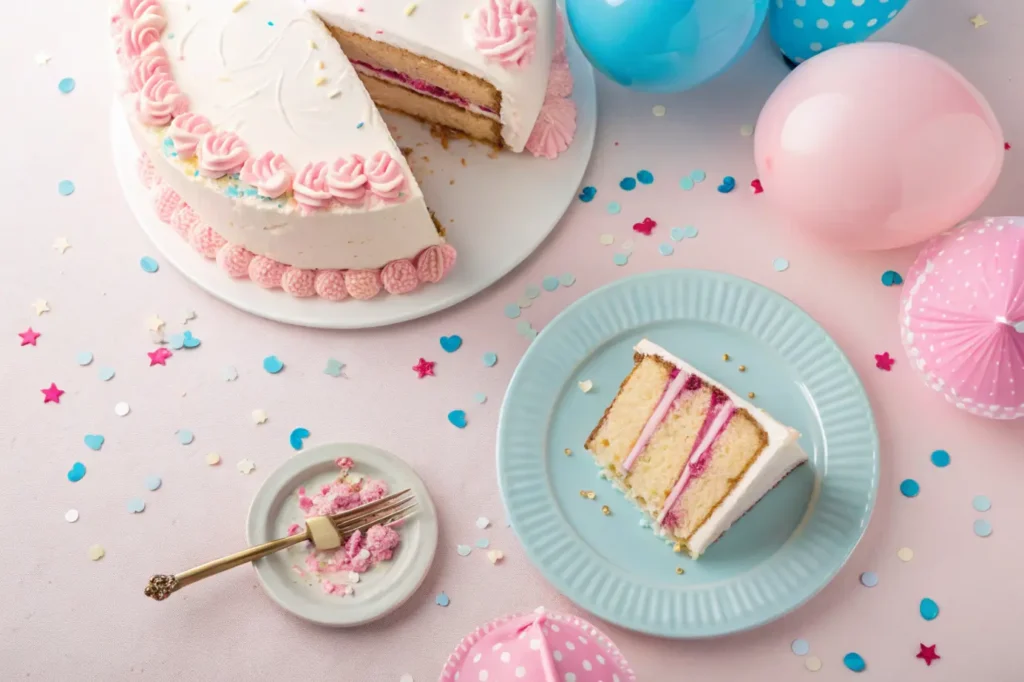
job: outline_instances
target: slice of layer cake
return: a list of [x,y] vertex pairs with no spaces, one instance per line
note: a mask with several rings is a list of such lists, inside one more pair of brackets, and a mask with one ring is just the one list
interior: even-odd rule
[[623,382],[616,397],[585,444],[609,479],[652,519],[656,532],[696,559],[762,497],[807,457],[798,444],[799,434],[659,346],[645,339],[635,346],[634,368]]

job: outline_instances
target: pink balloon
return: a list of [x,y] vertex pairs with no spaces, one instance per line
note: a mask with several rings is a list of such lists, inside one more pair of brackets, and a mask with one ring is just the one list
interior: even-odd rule
[[976,210],[994,187],[1002,167],[1005,146],[1001,128],[986,100],[964,77],[939,58],[916,48],[892,43],[861,43],[835,48],[810,59],[792,72],[771,95],[758,118],[755,139],[755,158],[765,195],[802,231],[823,242],[844,248],[871,250],[896,248],[919,242],[957,224]]
[[901,337],[910,362],[930,388],[943,394],[950,403],[973,414],[996,419],[1024,418],[1024,217],[1000,217],[971,221],[932,240],[925,246],[908,272],[903,288],[900,313]]

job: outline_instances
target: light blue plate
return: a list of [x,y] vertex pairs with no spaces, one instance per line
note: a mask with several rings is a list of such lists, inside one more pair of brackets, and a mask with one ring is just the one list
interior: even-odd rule
[[[721,273],[675,269],[620,280],[585,297],[560,314],[533,343],[515,372],[501,411],[497,451],[499,483],[511,523],[531,560],[562,593],[599,617],[626,628],[667,637],[688,638],[716,636],[756,627],[788,613],[817,593],[837,574],[863,535],[875,501],[879,475],[878,438],[868,398],[848,360],[822,328],[792,302],[752,282]],[[742,394],[756,392],[755,402],[800,432],[810,463],[797,469],[695,562],[681,556],[639,524],[642,515],[603,479],[583,444],[632,366],[632,345],[646,336]],[[592,380],[595,388],[585,395],[576,382]],[[594,502],[579,496],[583,489],[597,492]],[[600,512],[605,503],[613,510],[609,517]]]

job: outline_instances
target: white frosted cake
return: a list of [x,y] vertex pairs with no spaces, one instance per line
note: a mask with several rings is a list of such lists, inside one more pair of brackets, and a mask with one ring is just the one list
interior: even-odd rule
[[656,532],[695,559],[721,535],[807,457],[798,444],[799,433],[775,420],[762,410],[646,338],[635,346],[634,366],[585,445],[609,479],[649,516]]
[[124,78],[122,97],[135,138],[145,153],[139,167],[145,184],[153,190],[157,213],[207,258],[216,259],[227,274],[299,296],[369,299],[383,290],[400,295],[445,277],[456,257],[378,109],[379,105],[514,152],[528,151],[551,158],[567,148],[575,130],[575,109],[554,0],[448,0],[422,3],[385,0],[117,0],[110,24]]

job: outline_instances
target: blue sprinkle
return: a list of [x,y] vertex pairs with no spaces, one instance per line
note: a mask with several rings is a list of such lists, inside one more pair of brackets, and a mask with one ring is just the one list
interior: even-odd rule
[[278,359],[275,355],[271,355],[264,358],[263,363],[263,368],[269,373],[276,374],[282,371],[284,367],[284,363]]
[[689,177],[684,177],[679,181],[680,187],[684,190],[689,191],[694,188],[694,181]]
[[170,137],[165,137],[163,140],[163,145],[165,148],[169,148],[173,149],[174,147],[174,142],[172,138]]
[[225,195],[232,198],[238,198],[240,195],[239,188],[235,185],[228,185],[225,189]]
[[730,176],[725,176],[721,184],[717,188],[718,192],[725,194],[729,193],[734,190],[736,186],[736,182],[734,177]]
[[860,654],[852,652],[845,655],[843,659],[844,665],[850,670],[854,672],[863,672],[866,668],[866,662]]
[[75,462],[70,470],[68,471],[67,476],[68,480],[72,482],[79,482],[86,474],[86,466],[80,462]]
[[364,122],[360,121],[356,126],[357,129],[361,129],[364,125]]
[[146,272],[151,274],[156,273],[159,269],[159,263],[153,257],[145,256],[140,259],[140,267]]
[[491,367],[495,366],[498,360],[498,355],[492,352],[488,352],[483,355],[482,360],[486,367]]
[[127,508],[130,513],[140,513],[144,512],[146,506],[144,501],[140,498],[132,498],[127,504]]
[[[258,196],[258,191],[255,187],[251,187],[244,190],[244,195],[248,197]],[[270,200],[267,197],[263,197],[264,200]]]
[[68,196],[75,192],[75,184],[70,180],[66,180],[61,180],[58,184],[58,191],[60,195],[64,196]]
[[180,429],[176,432],[179,443],[183,445],[187,445],[191,444],[194,440],[194,434],[190,430],[186,429]]
[[983,495],[978,495],[973,498],[972,505],[975,510],[981,512],[985,512],[991,509],[991,502],[987,496]]
[[878,584],[878,577],[876,573],[869,571],[863,572],[860,576],[860,581],[862,585],[869,588],[874,587]]
[[684,237],[689,239],[696,238],[699,233],[698,229],[694,225],[689,225],[683,228],[683,233]]
[[460,335],[453,335],[449,336],[442,336],[439,340],[440,345],[445,352],[450,353],[455,353],[462,345],[463,341]]
[[59,91],[64,94],[69,94],[75,89],[76,85],[75,78],[67,77],[60,80],[58,84]]
[[475,544],[477,548],[483,549],[487,549],[489,546],[489,540],[486,538],[482,538],[477,540]]
[[484,404],[488,397],[484,394],[479,392],[474,394],[474,401],[479,404]]
[[526,287],[525,292],[526,296],[531,299],[535,299],[539,297],[541,293],[540,289],[534,285],[530,285]]
[[172,32],[171,32],[166,35],[166,37],[167,39],[172,40],[175,38],[175,34]]
[[637,179],[641,184],[648,185],[652,184],[654,181],[654,176],[650,171],[646,170],[640,170],[637,174]]
[[633,177],[626,177],[621,180],[619,184],[620,188],[626,191],[631,191],[636,188],[637,182]]
[[504,313],[506,317],[510,319],[514,319],[518,318],[521,314],[521,310],[520,306],[514,303],[510,303],[505,306]]
[[788,260],[780,257],[773,260],[773,268],[778,272],[782,272],[788,269],[790,265]]
[[295,429],[290,433],[289,442],[292,448],[297,451],[301,451],[303,448],[305,439],[309,438],[310,434],[309,430],[305,428],[300,427]]
[[554,276],[546,276],[542,282],[542,288],[547,291],[551,292],[555,291],[558,287],[560,283],[559,278]]
[[935,601],[929,598],[925,598],[921,600],[919,608],[921,617],[929,621],[934,620],[939,614],[939,607]]
[[150,491],[156,491],[161,487],[162,483],[162,479],[158,476],[153,475],[146,478],[145,482],[146,488]]
[[706,173],[702,170],[697,169],[690,174],[690,178],[696,183],[702,183],[706,178]]
[[102,447],[105,441],[104,435],[96,434],[87,434],[84,438],[85,445],[94,451],[99,451]]
[[581,191],[578,197],[581,202],[588,203],[592,201],[595,197],[597,192],[596,188],[592,186],[585,186]]
[[76,361],[78,365],[82,366],[86,366],[92,363],[93,359],[93,354],[87,351],[83,351],[76,355]]
[[809,653],[810,649],[809,643],[803,639],[795,639],[791,644],[791,649],[794,654],[798,656],[803,656]]
[[448,413],[448,421],[457,428],[462,429],[466,428],[468,421],[465,411],[461,410],[454,410]]
[[947,467],[950,464],[951,460],[949,453],[944,450],[936,450],[931,455],[931,461],[934,466],[941,468]]
[[269,27],[273,27],[274,26],[274,22],[272,21],[268,21],[267,24]]
[[685,236],[682,227],[673,227],[670,231],[670,238],[674,241],[678,242],[683,240]]
[[985,519],[977,519],[973,525],[974,533],[980,537],[987,537],[992,534],[993,529],[991,523]]
[[920,486],[916,480],[907,478],[900,483],[900,491],[905,497],[912,498],[917,496],[920,490]]
[[443,607],[447,607],[450,603],[450,599],[447,594],[443,591],[437,595],[435,599],[435,603],[439,606]]
[[101,367],[98,372],[98,376],[101,381],[108,381],[112,379],[115,375],[115,369],[108,367]]
[[560,284],[564,287],[570,287],[574,285],[576,281],[576,277],[571,273],[564,273],[560,278]]
[[628,254],[624,253],[616,253],[613,257],[613,261],[615,265],[620,267],[625,266],[628,262]]
[[621,206],[618,202],[612,201],[607,206],[607,212],[612,215],[619,214],[621,210]]
[[659,253],[663,256],[671,256],[674,252],[674,247],[668,243],[664,243],[659,246]]
[[891,270],[885,271],[881,277],[882,284],[886,286],[892,286],[901,285],[903,282],[903,278],[898,272]]

